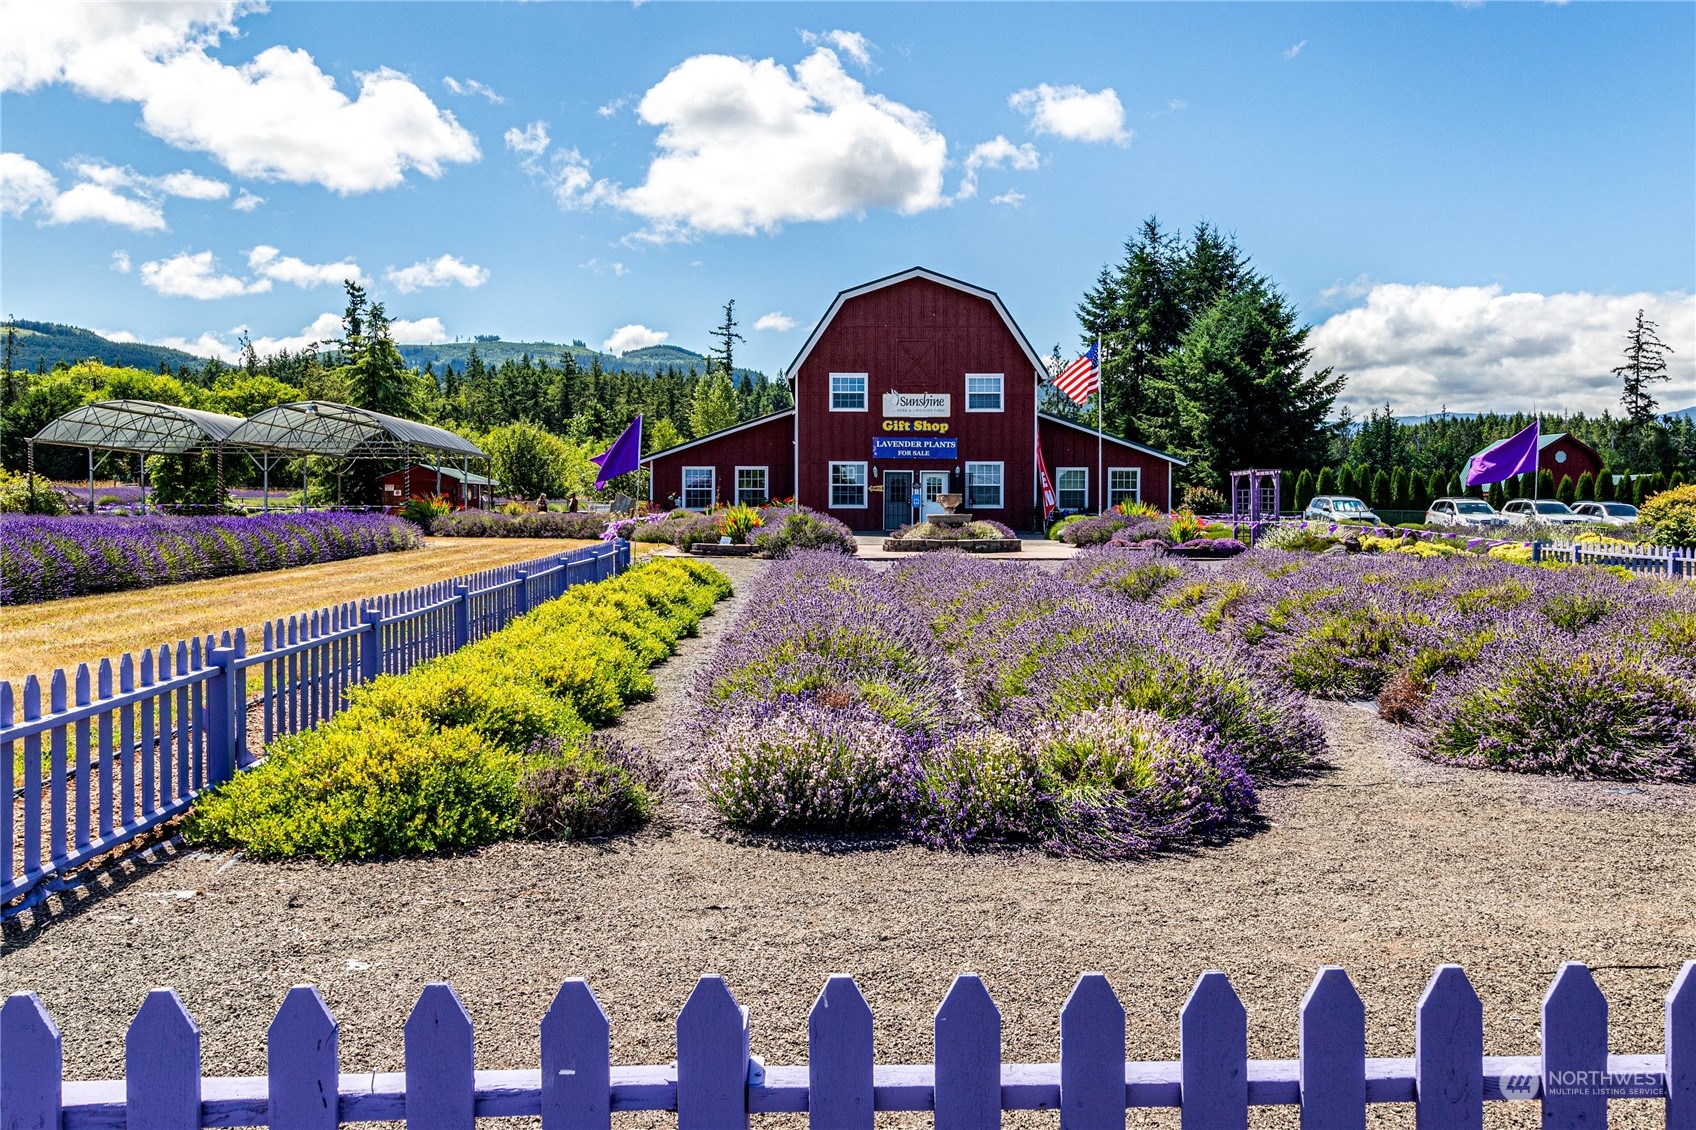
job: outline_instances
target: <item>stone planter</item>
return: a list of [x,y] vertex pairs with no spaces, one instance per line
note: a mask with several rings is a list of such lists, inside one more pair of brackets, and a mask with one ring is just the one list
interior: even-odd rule
[[751,544],[723,544],[703,541],[697,542],[690,547],[688,552],[693,555],[708,557],[751,557],[759,551],[759,547]]
[[936,550],[955,549],[968,553],[1004,553],[1021,551],[1021,541],[1016,538],[993,538],[985,539],[885,539],[882,544],[884,552],[923,552]]

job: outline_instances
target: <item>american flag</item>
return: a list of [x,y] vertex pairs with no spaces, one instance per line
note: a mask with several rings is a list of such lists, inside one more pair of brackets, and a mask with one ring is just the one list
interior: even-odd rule
[[1075,403],[1081,405],[1100,387],[1100,374],[1097,343],[1092,343],[1087,352],[1070,364],[1054,379],[1055,387]]

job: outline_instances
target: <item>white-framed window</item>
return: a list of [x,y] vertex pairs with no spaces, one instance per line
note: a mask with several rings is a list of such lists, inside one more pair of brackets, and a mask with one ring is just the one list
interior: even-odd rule
[[1108,470],[1108,495],[1106,503],[1109,508],[1123,501],[1140,501],[1140,467],[1115,467]]
[[966,493],[966,504],[969,510],[998,509],[1003,508],[1003,490],[1004,464],[1000,462],[966,462],[965,467]]
[[768,468],[764,466],[739,466],[735,468],[736,478],[736,500],[740,505],[760,506],[770,498],[768,487]]
[[1003,398],[1004,378],[1003,374],[977,374],[969,373],[965,375],[966,389],[966,412],[1000,412],[1004,410]]
[[831,462],[829,466],[830,496],[830,509],[864,509],[867,504],[867,486],[868,464],[864,462]]
[[711,508],[716,500],[716,468],[712,466],[684,466],[682,470],[682,506],[690,509],[705,510]]
[[868,410],[867,396],[868,374],[862,373],[830,373],[830,409],[834,412],[864,412]]
[[1088,469],[1084,467],[1061,467],[1056,470],[1055,485],[1058,505],[1061,510],[1079,512],[1089,508],[1089,497]]

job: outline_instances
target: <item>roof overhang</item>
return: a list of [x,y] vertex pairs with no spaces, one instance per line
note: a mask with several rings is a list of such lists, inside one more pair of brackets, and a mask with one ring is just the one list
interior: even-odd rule
[[147,454],[181,454],[218,447],[226,443],[230,434],[244,422],[241,418],[176,406],[138,400],[112,400],[83,405],[51,421],[30,442]]
[[485,453],[469,440],[445,429],[335,402],[313,401],[279,405],[260,412],[244,421],[227,437],[226,444],[256,449],[343,458],[367,458],[403,455],[410,452],[427,451],[466,458],[486,458]]
[[810,334],[788,369],[788,374],[793,378],[845,303],[852,299],[914,279],[922,279],[989,301],[1026,355],[1033,368],[1033,375],[1046,373],[1046,365],[1018,326],[997,293],[922,267],[915,267],[840,292]]
[[[1110,433],[1101,432],[1101,437],[1116,444],[1141,452],[1178,466],[1188,466],[1187,461],[1173,455]],[[1098,434],[1096,429],[1088,427],[1062,417],[1039,411],[1038,416],[1040,421],[1051,423],[1078,431],[1092,436]]]
[[796,411],[792,408],[770,414],[711,433],[688,442],[655,452],[641,458],[640,463],[647,464],[660,457],[667,457],[716,440],[744,431],[793,416]]

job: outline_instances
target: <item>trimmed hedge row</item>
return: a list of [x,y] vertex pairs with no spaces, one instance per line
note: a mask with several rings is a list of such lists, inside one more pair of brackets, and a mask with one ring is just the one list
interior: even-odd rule
[[265,761],[197,801],[187,828],[193,841],[242,848],[261,858],[367,859],[463,850],[508,837],[569,838],[609,834],[640,823],[650,815],[659,774],[641,752],[592,733],[653,689],[648,667],[664,659],[731,588],[725,576],[701,561],[652,560],[601,583],[578,586],[473,645],[419,665],[404,675],[381,677],[350,692],[350,706],[321,727],[274,742]]

